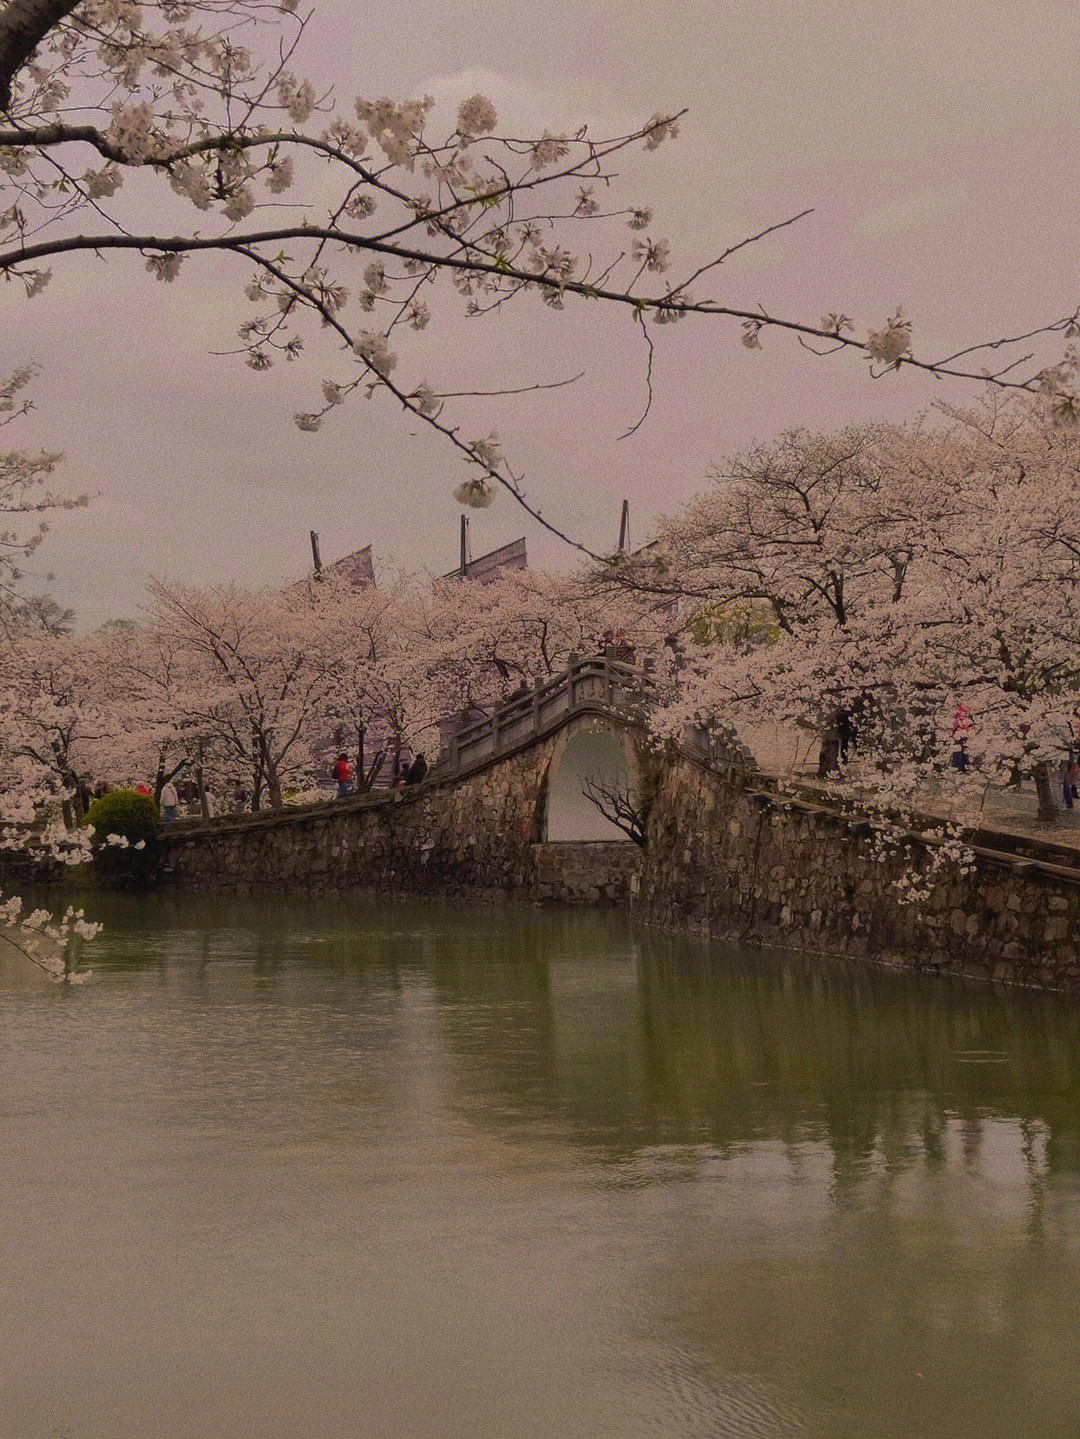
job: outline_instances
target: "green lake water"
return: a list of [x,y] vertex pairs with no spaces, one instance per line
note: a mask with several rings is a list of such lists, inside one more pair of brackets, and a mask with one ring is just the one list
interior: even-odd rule
[[0,965],[0,1437],[21,1439],[694,1439],[698,1436],[819,1436],[823,1439],[1073,1439],[1080,1431],[1080,1003],[657,936],[601,912],[463,908],[433,902],[210,900],[160,897],[94,902],[108,932],[83,951],[91,982],[54,987],[11,958]]

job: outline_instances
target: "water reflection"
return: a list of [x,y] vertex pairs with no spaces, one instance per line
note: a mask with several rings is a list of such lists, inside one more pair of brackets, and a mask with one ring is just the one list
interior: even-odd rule
[[1073,1343],[1080,1319],[1080,1106],[1077,1102],[1080,1006],[1056,996],[1007,992],[637,934],[612,915],[395,903],[200,901],[169,896],[99,902],[110,928],[92,958],[96,983],[76,991],[0,983],[0,1192],[19,1238],[0,1249],[0,1405],[14,1416],[12,1433],[211,1435],[591,1436],[778,1435],[1072,1435],[1080,1385]]

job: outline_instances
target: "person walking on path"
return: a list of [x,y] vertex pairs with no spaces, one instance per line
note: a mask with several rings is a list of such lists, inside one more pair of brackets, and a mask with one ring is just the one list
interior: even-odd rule
[[352,771],[346,753],[340,753],[333,766],[333,777],[337,784],[337,798],[347,797],[351,791],[349,783]]
[[162,813],[163,822],[171,822],[175,820],[179,801],[177,790],[170,779],[162,787],[160,794],[160,801]]

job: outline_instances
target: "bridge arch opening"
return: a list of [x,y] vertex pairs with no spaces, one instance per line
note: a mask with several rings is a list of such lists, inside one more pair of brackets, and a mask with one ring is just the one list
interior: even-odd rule
[[592,727],[571,734],[553,756],[548,769],[542,833],[546,841],[594,841],[627,840],[627,835],[601,813],[584,792],[586,781],[610,790],[631,791],[636,788],[637,766],[631,747],[623,737],[606,728]]

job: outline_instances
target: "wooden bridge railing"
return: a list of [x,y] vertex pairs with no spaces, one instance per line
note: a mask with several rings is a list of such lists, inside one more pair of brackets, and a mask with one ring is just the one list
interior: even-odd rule
[[630,717],[641,717],[652,685],[646,670],[602,656],[573,660],[565,671],[549,680],[503,702],[489,715],[468,724],[447,738],[436,765],[437,776],[447,779],[516,750],[580,713],[604,711]]

